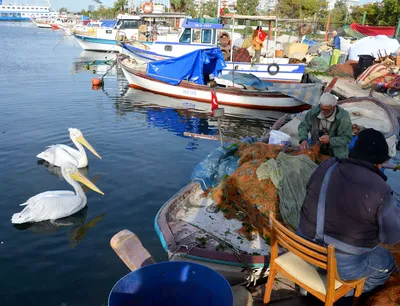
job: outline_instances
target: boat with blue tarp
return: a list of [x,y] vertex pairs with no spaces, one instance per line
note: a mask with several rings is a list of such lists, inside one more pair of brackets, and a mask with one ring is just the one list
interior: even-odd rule
[[200,102],[211,103],[211,93],[208,85],[211,73],[214,77],[217,84],[216,92],[219,104],[238,107],[294,112],[307,109],[316,104],[322,89],[322,84],[293,84],[265,82],[253,75],[236,72],[228,76],[221,76],[223,70],[226,66],[221,50],[217,48],[208,48],[194,51],[177,58],[163,60],[146,63],[140,63],[125,55],[118,55],[118,62],[131,87],[176,98],[188,99]]
[[[182,25],[183,30],[180,35],[178,41],[164,40],[157,40],[152,43],[147,45],[133,44],[129,42],[122,43],[122,51],[132,57],[139,61],[149,62],[150,61],[178,57],[198,49],[204,49],[214,47],[220,47],[224,54],[227,66],[222,73],[228,73],[235,70],[247,73],[252,73],[261,79],[278,81],[283,82],[300,82],[305,71],[305,66],[303,63],[295,64],[289,64],[289,58],[264,57],[259,64],[250,61],[236,60],[234,57],[234,47],[236,50],[236,41],[241,40],[241,35],[235,32],[235,27],[228,24],[227,19],[233,26],[236,20],[241,20],[252,19],[267,23],[272,21],[278,23],[277,17],[271,16],[251,16],[227,15],[222,18],[204,19],[205,18],[185,19]],[[224,35],[230,39],[228,43],[221,41]],[[271,46],[276,44],[276,36],[269,43]]]

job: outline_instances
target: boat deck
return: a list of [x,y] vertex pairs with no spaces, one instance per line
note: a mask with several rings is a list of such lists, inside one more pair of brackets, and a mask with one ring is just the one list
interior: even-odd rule
[[226,219],[222,211],[218,209],[214,201],[209,198],[203,197],[203,192],[199,185],[189,197],[188,197],[183,206],[173,214],[169,224],[172,231],[179,242],[185,239],[185,244],[192,243],[200,243],[204,248],[216,250],[223,249],[225,245],[229,245],[241,253],[248,254],[258,253],[256,255],[269,255],[270,248],[262,238],[258,235],[251,241],[240,235],[239,231],[242,226],[241,222],[235,219]]
[[[346,99],[354,97],[361,97],[368,96],[371,90],[367,89],[363,89],[357,84],[355,80],[347,78],[339,78],[332,90],[332,93],[338,96],[343,99]],[[373,91],[372,95],[387,105],[391,107],[396,114],[399,119],[400,117],[400,101],[392,98],[379,92]],[[329,76],[312,76],[311,79],[314,80],[318,80],[329,83],[333,78]]]

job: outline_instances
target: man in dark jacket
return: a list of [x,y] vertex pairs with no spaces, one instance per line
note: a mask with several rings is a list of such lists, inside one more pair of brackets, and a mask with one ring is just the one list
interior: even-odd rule
[[[400,242],[400,207],[394,197],[391,189],[386,182],[387,178],[380,170],[383,163],[389,159],[388,146],[384,137],[381,133],[373,129],[366,129],[361,132],[358,139],[350,153],[350,158],[344,159],[331,158],[319,166],[310,178],[307,187],[307,193],[301,211],[300,225],[297,231],[299,235],[321,244],[333,244],[336,248],[336,256],[339,276],[344,280],[352,280],[367,277],[363,292],[369,291],[380,285],[384,284],[395,268],[395,263],[392,255],[388,250],[378,245],[378,243],[394,244]],[[321,211],[325,205],[325,213]]]
[[308,144],[308,134],[311,133],[311,143],[320,145],[322,154],[344,158],[348,156],[348,146],[352,139],[352,125],[349,114],[343,109],[336,105],[337,103],[337,98],[333,95],[329,93],[325,93],[321,96],[319,105],[314,107],[308,111],[305,117],[298,127],[298,135],[301,149],[303,150],[307,148]]

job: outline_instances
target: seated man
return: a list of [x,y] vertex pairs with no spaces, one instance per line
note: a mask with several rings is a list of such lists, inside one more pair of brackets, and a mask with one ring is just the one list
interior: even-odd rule
[[348,147],[352,139],[352,125],[349,114],[343,109],[337,105],[337,98],[333,95],[329,93],[323,93],[320,99],[319,105],[314,107],[308,111],[304,119],[300,124],[298,128],[298,133],[301,151],[308,147],[308,134],[311,133],[311,144],[320,144],[321,148],[321,154],[343,158],[348,157]]
[[301,211],[300,224],[297,231],[299,235],[321,244],[333,244],[336,248],[337,269],[340,277],[344,280],[352,280],[366,277],[364,292],[369,291],[386,282],[395,267],[394,258],[388,250],[378,245],[378,243],[395,244],[400,241],[400,207],[393,196],[393,192],[386,182],[387,178],[380,170],[383,163],[389,159],[388,146],[384,137],[381,133],[373,129],[366,129],[361,132],[358,139],[350,153],[350,158],[343,159],[331,158],[319,166],[312,175],[307,186],[307,193]]

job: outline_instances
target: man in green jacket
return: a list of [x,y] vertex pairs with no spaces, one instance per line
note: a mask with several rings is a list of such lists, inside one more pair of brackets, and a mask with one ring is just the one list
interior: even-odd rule
[[348,112],[337,105],[337,98],[333,95],[329,93],[323,93],[320,99],[319,105],[314,107],[308,111],[304,119],[300,124],[298,128],[298,132],[300,147],[303,150],[308,147],[309,132],[311,135],[311,144],[319,144],[321,148],[321,153],[326,155],[335,156],[339,158],[344,158],[348,157],[348,147],[352,139],[352,124]]

